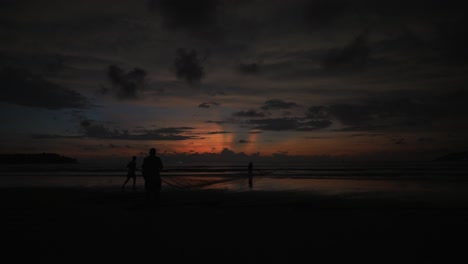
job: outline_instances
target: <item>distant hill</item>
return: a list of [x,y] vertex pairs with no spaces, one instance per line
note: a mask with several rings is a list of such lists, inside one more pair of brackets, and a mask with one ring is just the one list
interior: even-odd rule
[[452,153],[435,159],[435,161],[468,161],[468,152],[458,152],[456,153]]
[[60,164],[73,163],[77,163],[76,159],[68,157],[53,153],[41,153],[39,154],[0,154],[0,164]]

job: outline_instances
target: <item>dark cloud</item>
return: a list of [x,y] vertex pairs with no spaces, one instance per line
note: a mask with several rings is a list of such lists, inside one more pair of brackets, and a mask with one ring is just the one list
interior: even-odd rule
[[384,134],[376,133],[360,133],[356,134],[353,134],[348,137],[377,137],[384,136]]
[[323,60],[322,63],[323,67],[327,69],[340,69],[342,68],[349,69],[364,68],[370,57],[371,48],[368,39],[368,32],[365,32],[359,35],[344,47],[340,48],[331,49]]
[[198,107],[203,108],[210,108],[210,104],[209,104],[205,102],[200,104],[199,103]]
[[246,64],[240,64],[238,67],[238,71],[243,74],[250,75],[256,75],[260,73],[260,65],[257,63],[250,63]]
[[434,38],[434,45],[436,50],[446,62],[453,63],[458,63],[466,64],[468,57],[468,52],[467,48],[468,42],[468,29],[465,25],[468,23],[468,19],[465,14],[464,16],[458,17],[454,16],[452,19],[441,22],[437,25],[436,30],[436,34]]
[[225,131],[214,131],[210,132],[204,133],[209,135],[222,134],[229,134],[233,132]]
[[22,52],[14,51],[10,52],[0,51],[0,66],[7,68],[24,68],[36,73],[45,74],[45,75],[56,74],[68,68],[66,62],[68,58],[73,58],[73,56],[64,56],[63,54],[43,52]]
[[167,128],[162,128],[154,130],[151,130],[151,131],[163,134],[178,134],[190,131],[195,129],[192,127],[171,127]]
[[149,3],[150,10],[159,12],[163,18],[164,25],[172,29],[187,28],[196,28],[209,26],[216,22],[216,11],[219,1],[215,0],[200,0],[196,1],[186,0],[151,0]]
[[196,51],[192,50],[189,52],[184,49],[180,48],[177,51],[177,55],[174,62],[176,77],[185,81],[190,84],[194,84],[195,82],[199,82],[205,76],[205,72],[200,60],[199,59]]
[[99,58],[98,56],[76,55],[53,52],[33,51],[0,51],[0,67],[19,68],[23,68],[35,73],[40,74],[46,77],[50,76],[56,78],[65,79],[68,81],[77,81],[73,79],[78,77],[80,81],[83,81],[83,76],[86,76],[91,79],[102,79],[102,72],[100,68],[103,68],[116,62],[114,60]]
[[204,102],[200,104],[199,103],[198,107],[203,108],[210,108],[212,106],[219,106],[220,104],[216,102]]
[[83,120],[80,122],[80,126],[86,128],[86,127],[90,127],[91,125],[91,120]]
[[457,90],[438,92],[440,91],[394,91],[372,96],[350,103],[335,104],[327,106],[315,106],[310,108],[306,116],[312,118],[318,118],[333,119],[338,121],[344,126],[343,131],[351,131],[380,130],[384,129],[397,130],[406,129],[404,130],[446,129],[450,126],[453,126],[465,118],[468,113],[468,107],[466,103],[468,100],[468,95],[465,90],[457,89]]
[[266,119],[261,119],[249,120],[247,123],[248,125],[253,126],[254,129],[266,130],[279,131],[291,130],[296,131],[309,131],[323,129],[331,126],[332,122],[328,120],[306,120],[299,118],[270,118]]
[[33,139],[50,139],[67,138],[72,138],[77,136],[69,136],[57,134],[32,134],[31,137]]
[[263,117],[266,115],[262,112],[258,112],[255,110],[254,110],[250,109],[252,110],[242,111],[241,111],[233,113],[233,116],[236,117]]
[[423,143],[433,142],[434,140],[433,138],[429,137],[420,137],[419,139],[418,137],[418,142]]
[[[145,83],[146,73],[143,69],[139,68],[135,68],[128,72],[116,65],[110,65],[108,68],[107,75],[112,85],[113,91],[115,96],[119,99],[137,99],[139,93],[144,89]],[[102,92],[105,93],[109,90],[103,88]]]
[[135,140],[139,141],[166,140],[173,141],[193,139],[200,139],[191,133],[194,128],[190,127],[173,127],[156,129],[152,130],[140,129],[139,130],[130,132],[126,130],[111,129],[101,124],[95,124],[89,120],[85,120],[80,123],[81,129],[77,135],[35,134],[32,137],[36,139],[70,138],[94,138],[99,139],[122,140]]
[[344,132],[353,132],[372,131],[381,131],[387,129],[388,129],[388,127],[383,125],[375,125],[369,124],[365,124],[363,125],[345,126],[345,127],[338,129],[337,129],[333,131]]
[[391,109],[386,109],[386,106],[372,103],[367,104],[338,104],[327,106],[315,106],[310,108],[307,116],[311,117],[331,119],[335,119],[345,126],[344,130],[348,131],[365,130],[372,130],[376,128],[375,123],[389,117]]
[[308,118],[317,119],[327,119],[331,118],[328,108],[324,106],[313,106],[309,108],[307,113],[306,113]]
[[421,22],[427,23],[434,19],[447,18],[460,16],[463,12],[462,10],[463,3],[456,1],[444,1],[444,2],[437,0],[416,0],[408,1],[402,0],[380,1],[378,2],[370,0],[361,1],[359,7],[356,5],[354,10],[363,16],[367,17],[368,20],[373,16],[374,20],[383,23],[383,20],[388,20],[398,25],[403,24],[409,25],[407,24],[410,22],[416,23]]
[[220,34],[217,23],[217,16],[219,4],[219,0],[199,0],[195,1],[189,0],[151,0],[149,3],[150,10],[159,14],[162,18],[163,25],[168,29],[173,30],[181,30],[196,35],[194,36],[209,37],[215,35]]
[[52,109],[56,110],[68,108],[84,109],[92,106],[86,97],[75,91],[63,87],[47,80],[41,76],[33,73],[26,69],[14,68],[5,68],[0,71],[0,85],[2,94],[0,101],[7,103],[33,107]]
[[66,68],[65,63],[65,57],[61,55],[56,55],[52,60],[47,62],[45,65],[46,72],[47,71],[51,73],[54,74]]
[[333,116],[339,119],[342,124],[350,126],[357,126],[365,124],[368,124],[372,121],[382,118],[384,118],[390,114],[391,109],[387,109],[384,105],[375,104],[372,102],[368,102],[368,104],[338,104],[330,106],[329,109]]
[[120,137],[124,134],[127,134],[125,133],[120,133],[120,132],[116,130],[112,130],[108,128],[103,125],[99,124],[83,123],[82,121],[81,126],[82,124],[82,129],[84,133],[84,137],[96,138],[105,139],[116,139]]
[[241,139],[241,140],[238,141],[238,143],[242,144],[246,144],[250,143],[250,141]]
[[296,130],[301,131],[305,131],[318,130],[330,127],[333,124],[332,121],[328,120],[312,120],[304,122],[299,122],[297,127]]
[[265,102],[261,109],[266,110],[273,110],[288,109],[296,107],[298,107],[298,105],[296,103],[292,102],[288,102],[278,99],[272,99]]
[[328,26],[333,22],[347,13],[351,4],[349,1],[337,0],[320,0],[318,1],[310,1],[305,5],[303,9],[303,14],[308,27],[314,28]]
[[287,130],[295,130],[297,127],[297,119],[277,118],[275,119],[266,119],[250,120],[246,123],[253,126],[255,129],[268,130],[278,131]]
[[223,124],[226,122],[224,121],[219,121],[207,120],[209,121],[205,121],[205,123],[210,123],[219,124]]
[[463,15],[463,2],[449,1],[444,2],[436,0],[413,0],[409,1],[399,0],[378,1],[366,0],[357,1],[339,0],[316,0],[314,1],[299,1],[305,19],[306,25],[313,29],[324,28],[329,29],[331,25],[336,29],[345,29],[351,26],[360,26],[362,25],[389,30],[402,29],[408,29],[412,25],[419,25],[424,24],[427,26],[423,30],[427,30],[430,25],[439,22],[444,19],[448,19],[457,18]]
[[405,145],[406,143],[405,139],[403,138],[395,138],[391,140],[394,144],[399,145]]
[[18,1],[12,0],[4,0],[0,2],[0,7],[3,8],[12,8],[18,5]]

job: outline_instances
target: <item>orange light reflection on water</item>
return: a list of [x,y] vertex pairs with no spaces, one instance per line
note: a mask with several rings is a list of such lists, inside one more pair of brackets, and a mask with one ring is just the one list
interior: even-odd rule
[[385,179],[324,179],[310,178],[306,179],[298,178],[290,178],[254,177],[253,186],[248,186],[247,178],[237,179],[230,181],[217,183],[203,188],[204,189],[216,189],[234,192],[257,191],[272,191],[298,193],[300,192],[319,195],[337,196],[351,198],[371,197],[376,198],[407,199],[414,201],[429,202],[435,204],[441,203],[452,204],[468,203],[468,181],[459,182],[445,181]]

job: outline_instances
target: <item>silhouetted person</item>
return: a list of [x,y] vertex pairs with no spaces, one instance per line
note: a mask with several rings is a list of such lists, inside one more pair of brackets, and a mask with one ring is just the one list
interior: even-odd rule
[[251,161],[248,166],[248,182],[250,187],[253,186],[253,164]]
[[136,156],[133,156],[132,159],[127,165],[128,172],[127,173],[127,178],[123,185],[122,186],[122,191],[126,191],[124,189],[126,185],[131,178],[133,178],[133,191],[135,191],[136,179],[136,165],[137,167],[136,160]]
[[143,161],[142,168],[142,175],[145,181],[145,188],[148,202],[154,198],[157,204],[159,204],[159,198],[161,187],[161,179],[160,172],[163,167],[161,160],[156,154],[156,148],[151,148],[149,152],[149,156],[145,157]]

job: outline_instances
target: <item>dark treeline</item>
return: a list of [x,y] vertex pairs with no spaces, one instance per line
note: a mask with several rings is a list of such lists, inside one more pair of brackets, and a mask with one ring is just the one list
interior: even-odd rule
[[53,153],[41,153],[37,154],[0,154],[0,163],[3,164],[51,164],[51,163],[55,164],[60,163],[60,164],[69,163],[77,163],[76,159],[68,157]]

